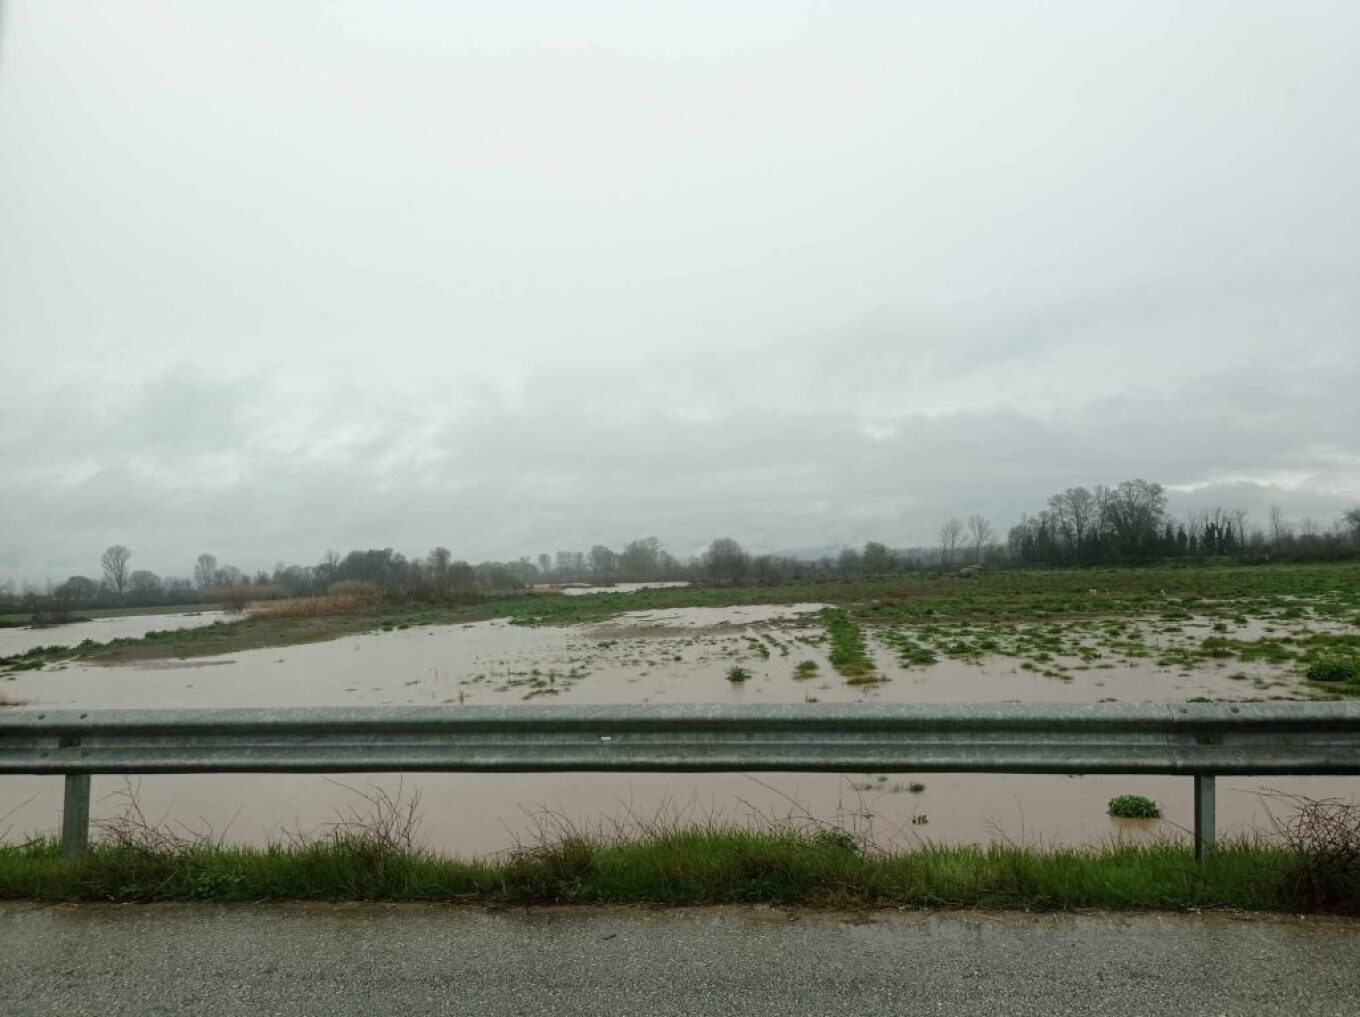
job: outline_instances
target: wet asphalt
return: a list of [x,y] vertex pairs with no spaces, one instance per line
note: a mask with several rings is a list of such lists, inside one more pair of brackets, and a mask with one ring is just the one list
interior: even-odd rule
[[883,912],[840,914],[759,908],[661,909],[543,909],[490,912],[449,906],[375,905],[202,906],[52,906],[5,904],[0,906],[0,1014],[389,1015],[445,1014],[512,1015],[573,1014],[624,1015],[1032,1015],[1323,1015],[1354,1017],[1360,1010],[1360,922],[1286,916],[1134,914],[1027,915],[966,912]]

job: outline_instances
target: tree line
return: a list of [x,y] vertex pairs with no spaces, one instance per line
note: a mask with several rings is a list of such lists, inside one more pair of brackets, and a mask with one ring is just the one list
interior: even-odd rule
[[1197,512],[1177,521],[1168,515],[1166,492],[1160,484],[1131,479],[1115,486],[1073,487],[1050,496],[1046,508],[1025,517],[1009,531],[1004,558],[1019,564],[1070,565],[1132,564],[1163,560],[1227,557],[1255,561],[1282,560],[1324,560],[1348,557],[1360,550],[1360,506],[1349,510],[1326,529],[1310,517],[1293,524],[1278,506],[1272,506],[1263,525],[1252,520],[1246,509],[1221,507]]
[[600,543],[583,552],[563,550],[510,561],[470,563],[440,545],[423,556],[408,557],[390,548],[328,552],[314,565],[277,565],[250,575],[206,552],[194,560],[191,577],[166,577],[132,567],[132,552],[124,545],[112,545],[100,556],[98,578],[79,574],[40,590],[0,585],[0,611],[27,611],[40,621],[64,621],[74,610],[126,606],[173,606],[203,601],[239,607],[248,602],[323,594],[342,583],[361,583],[405,599],[438,601],[510,593],[541,585],[682,581],[729,585],[758,585],[899,574],[904,572],[967,566],[1077,566],[1223,557],[1245,560],[1322,560],[1352,556],[1360,552],[1360,505],[1326,528],[1307,517],[1294,524],[1276,507],[1252,526],[1246,510],[1218,508],[1175,521],[1168,514],[1165,488],[1137,478],[1114,486],[1072,487],[1051,496],[1043,509],[1024,516],[999,541],[989,520],[978,514],[944,521],[935,547],[896,549],[879,540],[818,558],[750,553],[732,537],[715,538],[702,553],[682,560],[668,552],[656,537],[638,538],[616,550]]

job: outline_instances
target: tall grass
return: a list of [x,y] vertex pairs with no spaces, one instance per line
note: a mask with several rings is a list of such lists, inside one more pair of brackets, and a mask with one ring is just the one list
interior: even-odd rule
[[859,850],[850,839],[816,834],[697,826],[621,841],[578,835],[520,849],[494,860],[464,860],[357,837],[330,837],[311,843],[283,843],[261,848],[190,844],[169,851],[116,843],[98,843],[84,859],[64,860],[52,840],[0,848],[0,898],[141,901],[186,900],[464,900],[488,904],[605,903],[703,904],[757,902],[819,906],[953,906],[1055,909],[1094,907],[1119,909],[1228,907],[1261,910],[1298,910],[1320,905],[1332,910],[1360,912],[1356,888],[1322,902],[1310,901],[1297,877],[1298,856],[1284,849],[1243,842],[1221,846],[1206,863],[1197,863],[1188,847],[1172,843],[1036,850],[1007,845],[951,847],[924,845],[908,852],[881,854]]
[[794,805],[786,817],[767,816],[744,827],[670,808],[648,818],[635,815],[589,830],[551,812],[538,815],[536,835],[494,859],[463,859],[437,853],[419,844],[419,797],[353,789],[361,800],[313,836],[296,835],[264,847],[232,846],[214,832],[147,820],[130,786],[122,814],[96,823],[97,839],[86,857],[64,859],[54,839],[0,847],[0,899],[152,901],[361,900],[408,901],[455,900],[489,904],[621,903],[706,904],[754,902],[815,906],[958,906],[1035,909],[1228,907],[1259,910],[1320,910],[1360,913],[1360,807],[1329,800],[1288,799],[1292,818],[1281,822],[1278,841],[1240,839],[1220,845],[1205,862],[1197,862],[1188,846],[1173,841],[1036,849],[1010,843],[951,847],[923,842],[905,851],[875,848],[871,813],[850,809],[829,823]]

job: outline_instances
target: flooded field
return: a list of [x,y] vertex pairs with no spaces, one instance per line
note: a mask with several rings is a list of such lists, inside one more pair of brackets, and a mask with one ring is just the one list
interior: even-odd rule
[[686,581],[657,581],[649,582],[616,583],[608,586],[568,586],[561,591],[570,596],[612,593],[631,593],[639,590],[656,589],[669,589],[689,587],[690,583]]
[[[1047,702],[1233,700],[1306,697],[1314,692],[1281,660],[1214,657],[1217,640],[1246,641],[1325,630],[1324,624],[1153,618],[979,626],[963,624],[864,629],[873,674],[852,684],[834,668],[819,603],[787,605],[672,609],[626,613],[599,624],[539,628],[494,621],[370,632],[326,642],[114,667],[67,663],[6,675],[0,689],[15,709],[443,704],[760,702]],[[660,816],[691,821],[837,820],[889,846],[923,840],[1046,843],[1181,835],[1190,822],[1191,782],[1185,778],[876,774],[635,775],[581,774],[351,776],[182,776],[147,778],[133,783],[147,816],[255,842],[318,829],[374,788],[421,797],[425,840],[441,848],[483,853],[504,849],[547,824],[641,824]],[[1309,794],[1349,796],[1356,782],[1342,779],[1276,781],[1232,777],[1219,782],[1219,827],[1224,834],[1270,828],[1262,787]],[[0,832],[12,839],[55,827],[60,807],[58,779],[6,778],[0,782]],[[1110,796],[1141,793],[1162,804],[1161,821],[1116,821],[1104,814]],[[119,778],[95,778],[95,815],[107,817],[126,805],[127,783]]]
[[98,618],[66,624],[38,627],[0,628],[0,657],[16,656],[40,646],[74,646],[85,640],[104,642],[125,638],[140,638],[153,631],[173,630],[203,626],[225,618],[225,613],[220,611],[193,611],[177,613],[153,614]]

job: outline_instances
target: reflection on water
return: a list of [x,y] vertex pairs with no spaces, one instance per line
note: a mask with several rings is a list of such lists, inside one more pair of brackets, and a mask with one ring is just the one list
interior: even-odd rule
[[[1018,659],[991,655],[977,664],[948,660],[926,667],[903,667],[890,647],[870,641],[883,683],[851,687],[829,666],[815,604],[660,610],[625,614],[604,625],[534,628],[497,621],[366,634],[324,643],[241,652],[223,658],[108,667],[67,664],[17,675],[3,687],[7,697],[38,707],[202,707],[397,704],[777,702],[1022,702],[1163,701],[1200,697],[1250,699],[1290,692],[1294,681],[1266,663],[1161,668],[1145,657],[1071,672],[1060,681],[1024,668]],[[144,812],[186,823],[202,820],[235,839],[258,842],[291,830],[314,830],[359,799],[345,786],[421,793],[427,842],[466,852],[492,852],[532,834],[544,813],[592,825],[604,820],[673,816],[743,822],[809,814],[864,829],[884,844],[942,841],[1086,842],[1174,835],[1190,824],[1191,782],[1185,778],[942,774],[703,774],[426,774],[326,778],[308,775],[164,776],[139,781]],[[1256,791],[1262,785],[1305,794],[1350,797],[1356,781],[1344,778],[1290,779],[1224,778],[1220,783],[1219,828],[1225,834],[1269,827]],[[57,825],[61,782],[55,778],[3,778],[0,792],[0,830],[12,839]],[[1129,825],[1105,816],[1107,799],[1122,793],[1145,794],[1163,805],[1164,821]],[[117,812],[121,778],[96,778],[95,816]],[[733,684],[725,676],[736,663],[752,673],[749,682]]]

